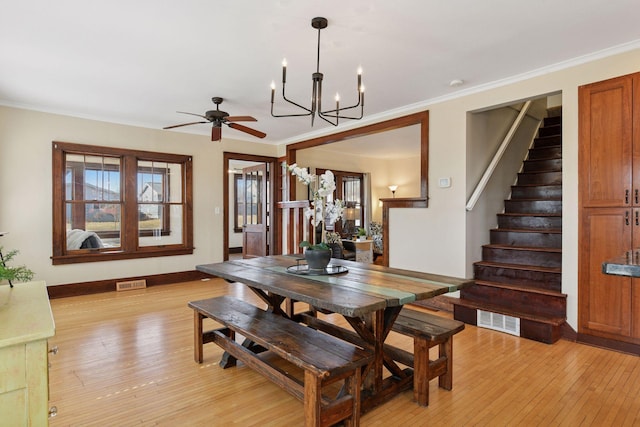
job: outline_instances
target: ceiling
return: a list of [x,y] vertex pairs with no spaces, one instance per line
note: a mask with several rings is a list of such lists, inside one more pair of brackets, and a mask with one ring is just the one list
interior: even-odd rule
[[[153,1],[32,0],[3,2],[0,18],[0,104],[158,129],[170,125],[193,121],[194,117],[175,112],[183,111],[201,114],[213,108],[211,96],[225,97],[222,109],[232,115],[252,115],[259,121],[245,124],[269,134],[263,141],[224,126],[223,137],[279,144],[331,132],[334,128],[318,121],[311,127],[309,118],[274,118],[270,116],[270,82],[281,83],[281,59],[287,58],[287,97],[306,105],[311,95],[311,74],[315,71],[317,32],[309,25],[313,16],[325,16],[330,24],[321,34],[320,71],[324,73],[325,106],[339,92],[343,106],[356,99],[356,69],[361,65],[366,93],[365,120],[340,125],[352,126],[374,121],[423,104],[486,87],[579,62],[589,58],[640,47],[640,25],[636,25],[640,6],[636,0],[540,0],[536,1],[500,0],[405,0],[398,2],[375,0],[325,1],[262,0],[215,1],[211,0]],[[210,135],[210,124],[181,127],[177,131]],[[277,95],[275,109],[279,114],[292,112]],[[462,86],[452,87],[449,83],[455,79],[465,80]]]

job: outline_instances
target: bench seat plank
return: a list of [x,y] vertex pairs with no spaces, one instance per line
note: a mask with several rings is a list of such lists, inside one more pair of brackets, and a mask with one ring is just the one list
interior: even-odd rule
[[410,336],[419,335],[433,341],[441,340],[453,335],[463,330],[466,325],[462,322],[420,311],[403,308],[393,326],[393,330]]
[[284,359],[324,377],[341,373],[343,371],[353,369],[353,366],[361,366],[372,358],[371,353],[349,343],[326,334],[322,334],[312,329],[275,314],[264,311],[257,307],[232,297],[224,296],[204,300],[189,302],[189,306],[205,314],[209,317],[229,327],[258,344],[274,352]]
[[[451,391],[453,380],[453,336],[464,329],[464,323],[459,321],[442,317],[425,312],[403,308],[392,327],[393,331],[413,337],[414,343],[413,367],[414,371],[414,398],[419,405],[428,407],[429,395],[429,381],[438,377],[439,387]],[[438,358],[434,360],[429,359],[429,349],[437,345],[439,349]]]

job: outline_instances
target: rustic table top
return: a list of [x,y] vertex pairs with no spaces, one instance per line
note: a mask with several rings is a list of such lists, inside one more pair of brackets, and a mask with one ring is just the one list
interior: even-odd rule
[[299,301],[306,302],[315,307],[351,317],[359,317],[371,312],[405,304],[454,291],[471,284],[471,280],[431,274],[335,259],[330,264],[346,267],[347,271],[340,274],[311,276],[292,273],[287,271],[287,267],[295,266],[298,257],[278,255],[195,266],[197,270],[232,281],[243,283],[249,286]]

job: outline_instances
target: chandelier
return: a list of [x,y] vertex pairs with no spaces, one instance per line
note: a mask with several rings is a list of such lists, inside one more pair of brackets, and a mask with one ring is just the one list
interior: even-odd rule
[[[313,87],[312,88],[311,107],[307,108],[287,98],[285,93],[286,77],[286,58],[282,64],[282,96],[285,101],[305,111],[304,113],[276,115],[274,112],[275,81],[271,83],[271,115],[274,117],[288,117],[311,116],[311,125],[313,126],[316,114],[325,121],[335,126],[339,125],[339,119],[359,120],[363,117],[364,97],[364,87],[362,84],[362,70],[360,67],[357,72],[357,96],[358,100],[356,104],[348,107],[340,107],[340,98],[338,93],[335,97],[335,109],[322,110],[322,87],[323,75],[320,71],[319,67],[320,57],[320,31],[328,26],[327,18],[317,17],[312,19],[311,23],[312,27],[318,30],[317,57],[317,63],[316,72],[312,74]],[[343,112],[360,107],[360,112],[359,116],[344,116]]]

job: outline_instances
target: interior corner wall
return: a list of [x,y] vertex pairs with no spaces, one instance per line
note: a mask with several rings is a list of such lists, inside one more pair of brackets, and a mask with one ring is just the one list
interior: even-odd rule
[[[196,265],[221,261],[223,254],[223,172],[223,151],[276,156],[277,147],[270,145],[230,139],[224,135],[222,142],[211,142],[208,136],[130,126],[8,107],[0,107],[0,192],[2,199],[0,206],[0,230],[9,232],[0,242],[2,246],[21,251],[15,259],[16,263],[25,265],[35,272],[35,280],[44,280],[50,285],[84,282],[194,270]],[[51,143],[55,141],[192,155],[193,159],[193,187],[194,253],[190,255],[86,263],[53,266],[51,262],[52,246],[52,160]]]

